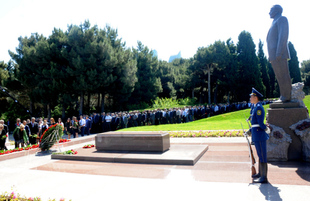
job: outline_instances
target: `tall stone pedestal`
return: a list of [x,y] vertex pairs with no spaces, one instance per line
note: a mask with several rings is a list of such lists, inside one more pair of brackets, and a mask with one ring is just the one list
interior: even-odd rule
[[268,123],[272,124],[279,127],[283,128],[286,133],[290,135],[292,142],[289,147],[288,152],[288,160],[301,160],[302,158],[302,143],[300,139],[289,127],[294,124],[301,120],[308,118],[308,112],[307,108],[303,107],[298,107],[298,105],[295,105],[291,103],[285,104],[271,104],[269,109],[268,110]]

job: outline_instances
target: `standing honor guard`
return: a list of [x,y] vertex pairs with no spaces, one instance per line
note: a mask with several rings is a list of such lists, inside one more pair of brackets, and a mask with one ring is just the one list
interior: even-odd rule
[[267,177],[267,151],[266,142],[269,138],[269,135],[265,131],[269,132],[269,128],[264,124],[265,112],[263,107],[261,103],[259,102],[262,100],[263,96],[262,94],[258,92],[255,88],[252,88],[252,92],[250,95],[250,100],[253,105],[251,123],[252,127],[244,134],[248,135],[252,134],[252,140],[254,143],[259,159],[259,173],[252,176],[254,184],[255,183],[266,183],[268,182]]

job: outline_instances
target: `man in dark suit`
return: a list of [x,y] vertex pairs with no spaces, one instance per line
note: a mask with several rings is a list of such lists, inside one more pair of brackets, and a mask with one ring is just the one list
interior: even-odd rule
[[159,125],[160,117],[160,112],[157,110],[155,110],[155,125]]
[[114,130],[118,130],[120,127],[120,119],[118,114],[115,115],[114,124]]
[[138,126],[141,126],[142,120],[142,113],[141,115],[140,111],[137,112],[138,114],[137,122]]
[[99,119],[99,127],[98,125],[99,131],[97,132],[106,132],[107,130],[106,115],[106,114],[107,113],[103,112],[102,113],[99,117],[99,113],[98,115]]
[[146,126],[145,125],[147,118],[147,114],[145,110],[141,117],[142,126]]
[[93,114],[94,118],[93,116],[94,120],[93,118],[93,132],[97,132],[97,133],[101,131],[99,124],[100,122],[99,121],[99,117],[101,117],[97,114],[95,113]]
[[172,112],[173,120],[172,121],[173,123],[177,123],[177,115],[176,114],[177,108],[173,108]]
[[35,144],[36,144],[36,136],[39,136],[39,127],[37,122],[35,122],[35,118],[33,117],[32,116],[31,121],[28,125],[30,130],[29,141],[32,145]]
[[115,125],[116,122],[115,121],[116,117],[114,113],[112,113],[111,116],[112,116],[111,125],[111,130],[114,131],[115,131],[116,127],[116,123]]
[[151,124],[151,111],[149,110],[148,109],[147,114],[146,124],[149,125]]
[[87,115],[86,116],[86,122],[85,131],[86,135],[89,135],[92,127],[92,120],[88,118],[90,117]]
[[120,116],[121,120],[121,128],[127,128],[128,120],[126,113],[123,113],[121,117]]
[[156,113],[152,110],[150,113],[150,123],[151,125],[155,125],[156,117]]
[[287,102],[291,100],[291,79],[289,70],[288,65],[288,60],[290,59],[290,55],[288,47],[288,38],[289,30],[288,21],[286,17],[282,16],[283,8],[279,5],[274,5],[269,12],[270,18],[274,19],[267,35],[267,47],[269,55],[269,60],[272,65],[276,78],[279,84],[280,92],[280,98],[277,102]]

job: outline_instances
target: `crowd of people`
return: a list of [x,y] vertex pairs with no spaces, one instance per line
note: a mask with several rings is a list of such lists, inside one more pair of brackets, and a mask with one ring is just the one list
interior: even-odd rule
[[[44,132],[49,127],[58,123],[64,127],[64,133],[68,135],[68,139],[72,138],[77,138],[79,134],[83,137],[85,135],[89,135],[92,133],[98,133],[118,130],[118,129],[141,126],[167,124],[177,124],[190,122],[220,114],[244,109],[251,108],[251,103],[246,101],[238,103],[226,104],[203,105],[193,106],[188,106],[166,109],[160,109],[139,111],[104,113],[94,113],[90,115],[80,115],[79,118],[75,117],[69,118],[63,123],[60,117],[57,122],[52,118],[48,119],[38,118],[33,118],[21,121],[18,117],[14,126],[13,135],[15,142],[15,148],[31,144],[36,144]],[[5,124],[3,120],[0,120],[0,149],[6,149],[5,142],[9,133],[9,127]],[[263,105],[271,103],[272,101],[268,99],[262,102]]]

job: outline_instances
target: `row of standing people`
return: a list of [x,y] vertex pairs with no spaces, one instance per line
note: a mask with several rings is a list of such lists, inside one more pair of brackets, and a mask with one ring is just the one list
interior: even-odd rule
[[[67,134],[69,139],[78,137],[79,133],[80,133],[82,137],[91,133],[96,133],[112,131],[124,128],[140,126],[166,124],[185,123],[224,113],[244,109],[251,108],[251,104],[244,101],[244,102],[229,104],[208,105],[190,106],[186,106],[182,108],[158,109],[152,110],[125,112],[107,113],[103,112],[102,114],[93,113],[92,115],[82,115],[78,118],[74,116],[71,120],[69,117],[64,124],[60,117],[57,123],[63,124],[65,134]],[[49,126],[56,124],[55,120],[52,117],[50,120],[41,118],[37,119],[33,117],[30,119],[21,121],[18,117],[16,121],[13,135],[15,142],[15,148],[31,144],[36,144],[38,135],[40,137]],[[5,125],[3,120],[0,120],[0,149],[7,149],[4,145],[9,133],[9,127]],[[262,104],[267,104],[273,101],[269,100],[262,101]]]
[[[134,127],[138,126],[155,125],[166,124],[185,123],[216,115],[234,111],[244,109],[251,108],[251,103],[243,102],[236,103],[230,104],[221,104],[209,106],[209,105],[190,106],[186,106],[182,108],[159,109],[151,110],[146,110],[142,112],[138,111],[127,112],[123,112],[107,113],[104,112],[100,114],[94,113],[89,117],[90,124],[91,132],[94,133],[102,132],[113,131],[124,128]],[[272,101],[267,100],[262,104],[267,104]]]

